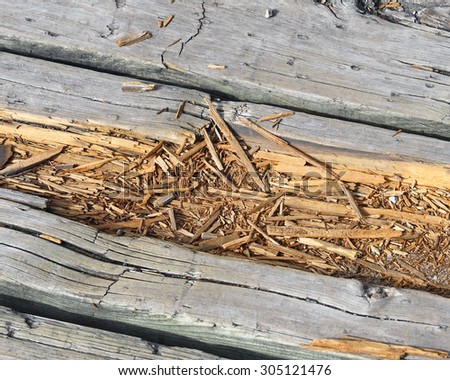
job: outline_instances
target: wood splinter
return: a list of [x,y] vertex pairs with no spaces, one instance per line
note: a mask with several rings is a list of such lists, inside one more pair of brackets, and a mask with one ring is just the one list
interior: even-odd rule
[[149,83],[145,83],[137,81],[133,81],[129,82],[124,82],[122,85],[122,91],[125,92],[146,92],[155,90],[156,86],[155,84]]
[[209,108],[209,112],[212,120],[217,126],[233,148],[237,154],[243,165],[245,166],[252,178],[261,189],[263,192],[267,192],[266,186],[259,176],[258,172],[256,170],[238,141],[229,128],[226,123],[220,115],[217,110],[213,104],[208,98],[204,98],[204,100],[207,104]]
[[116,40],[116,45],[120,47],[126,46],[139,42],[143,41],[152,37],[152,34],[148,31],[140,31],[142,32],[131,33],[124,36]]

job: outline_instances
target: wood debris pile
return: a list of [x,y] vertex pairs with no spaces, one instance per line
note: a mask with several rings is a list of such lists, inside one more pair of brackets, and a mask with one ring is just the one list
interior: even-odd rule
[[[244,256],[252,259],[295,267],[323,274],[356,278],[377,284],[425,289],[445,295],[450,295],[450,189],[420,186],[375,174],[349,170],[338,175],[333,170],[267,132],[264,136],[284,146],[287,154],[280,154],[249,146],[238,140],[209,101],[205,100],[209,106],[211,121],[202,128],[198,141],[179,145],[154,140],[122,130],[86,127],[47,127],[9,122],[0,122],[0,186],[45,196],[50,199],[50,211],[91,225],[101,230],[120,235],[146,235],[177,242],[193,248],[220,254]],[[240,121],[264,135],[260,128],[248,120]]]

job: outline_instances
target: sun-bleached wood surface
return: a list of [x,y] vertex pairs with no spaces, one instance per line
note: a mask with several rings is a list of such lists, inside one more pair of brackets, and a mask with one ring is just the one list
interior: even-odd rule
[[[399,17],[403,14],[395,10],[385,12],[384,18],[360,11],[353,0],[336,1],[332,12],[326,6],[313,1],[277,1],[274,17],[264,18],[265,12],[270,5],[264,0],[223,2],[212,0],[186,2],[132,0],[109,2],[92,0],[83,2],[50,0],[40,1],[21,0],[16,2],[0,1],[0,48],[8,51],[95,69],[190,87],[248,102],[271,104],[343,119],[440,136],[449,138],[450,70],[448,65],[450,54],[449,31],[413,22],[432,17],[420,12],[417,20],[407,20],[401,23],[389,22],[388,18]],[[118,48],[115,40],[143,30],[150,32],[153,37],[135,44]],[[158,20],[163,20],[171,15],[175,16],[166,27],[158,28]],[[434,1],[432,5],[446,5]]]
[[[241,116],[254,120],[264,116],[294,110],[295,114],[284,118],[275,130],[270,122],[260,124],[338,170],[349,169],[396,177],[426,185],[450,185],[450,110],[450,49],[446,1],[404,1],[406,12],[386,11],[379,15],[360,12],[352,0],[335,1],[332,10],[314,1],[277,1],[274,17],[264,18],[268,2],[221,1],[100,1],[20,0],[12,3],[0,0],[0,117],[13,123],[0,123],[0,131],[21,138],[21,133],[34,133],[26,122],[40,127],[72,128],[80,134],[80,147],[92,128],[114,127],[173,142],[192,141],[209,119],[204,98],[211,98],[232,129],[250,145],[278,150],[237,122]],[[215,257],[150,238],[135,239],[108,235],[44,211],[46,200],[2,190],[0,194],[0,303],[16,310],[1,309],[3,352],[7,358],[25,351],[33,358],[47,351],[57,356],[61,349],[46,339],[46,334],[80,334],[81,345],[100,334],[104,341],[117,339],[105,355],[116,359],[119,335],[132,344],[147,345],[142,339],[164,345],[168,358],[213,358],[204,352],[231,358],[357,358],[351,355],[311,351],[299,346],[317,338],[336,338],[349,335],[385,342],[450,351],[448,331],[450,300],[418,291],[380,287],[234,259]],[[135,79],[157,83],[154,91],[144,93],[122,92],[122,85]],[[130,33],[148,30],[153,37],[130,46],[118,47],[116,41]],[[45,328],[32,330],[18,311],[55,319],[36,317]],[[64,352],[72,358],[101,357],[101,350]],[[175,15],[166,27],[158,28],[158,21],[166,18]],[[177,108],[185,101],[184,112],[177,118]],[[31,332],[38,334],[36,340],[28,341]]]

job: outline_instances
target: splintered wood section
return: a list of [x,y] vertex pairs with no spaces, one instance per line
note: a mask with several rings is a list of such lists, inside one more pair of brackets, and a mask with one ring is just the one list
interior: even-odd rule
[[[75,219],[116,235],[148,235],[216,253],[237,256],[304,269],[317,273],[357,278],[382,284],[425,289],[448,295],[450,290],[449,266],[450,185],[421,186],[413,179],[403,182],[401,175],[392,176],[356,170],[345,172],[329,169],[309,154],[304,154],[281,138],[257,127],[270,140],[300,156],[297,166],[305,169],[291,174],[283,168],[284,163],[291,165],[294,157],[253,148],[237,138],[211,102],[207,99],[212,121],[212,132],[191,143],[185,140],[178,145],[167,141],[158,141],[132,132],[105,128],[91,129],[85,134],[83,128],[30,125],[13,122],[0,122],[0,136],[5,146],[12,146],[14,153],[1,170],[0,184],[4,187],[49,197],[51,211]],[[358,219],[355,210],[364,217]]]
[[148,341],[140,338],[79,325],[20,312],[0,306],[0,358],[4,360],[12,359],[25,360],[149,360],[179,360],[183,359],[192,360],[216,360],[221,358],[214,355],[207,354],[197,350],[178,347],[169,347]]
[[[442,17],[443,11],[448,9],[448,2],[442,1],[443,8],[440,13],[433,7],[414,14],[398,9],[387,8],[363,12],[357,7],[355,0],[336,1],[331,9],[317,1],[285,2],[277,5],[277,14],[270,18],[263,17],[267,2],[260,0],[251,2],[240,0],[231,2],[197,1],[154,2],[150,8],[146,0],[129,0],[119,8],[112,2],[70,0],[63,2],[22,0],[13,2],[0,0],[0,46],[2,50],[49,59],[153,81],[183,85],[249,102],[276,105],[298,110],[304,110],[337,118],[449,137],[448,88],[450,81],[448,62],[448,25]],[[117,47],[116,40],[147,29],[152,38],[127,46]],[[260,116],[276,115],[282,111],[275,111]],[[207,69],[212,64],[221,69]]]
[[[240,259],[214,256],[148,237],[112,236],[71,220],[15,202],[0,199],[0,261],[0,282],[3,300],[31,315],[38,311],[50,318],[80,320],[94,319],[105,329],[120,329],[123,334],[137,333],[146,340],[156,343],[162,338],[166,344],[198,348],[217,355],[234,358],[335,359],[355,356],[339,352],[333,353],[326,349],[319,352],[301,346],[322,338],[352,336],[377,342],[415,347],[416,351],[406,352],[413,355],[423,349],[450,352],[450,299],[419,291],[367,285],[357,281],[329,277],[281,267],[269,267]],[[33,332],[36,340],[43,344],[48,330],[70,338],[71,325],[64,324],[55,327],[47,319],[15,314],[15,318],[10,317],[8,342],[17,343]],[[78,327],[73,347],[83,341],[89,341],[91,330]],[[113,337],[105,331],[96,346]],[[131,354],[134,349],[131,343],[123,355]],[[117,342],[131,342],[134,338],[127,337]],[[153,354],[143,348],[140,356]],[[43,235],[52,236],[54,240],[38,237]],[[137,343],[134,348],[139,349],[145,342]],[[86,349],[80,351],[80,355],[90,353]],[[59,340],[49,340],[56,346]]]

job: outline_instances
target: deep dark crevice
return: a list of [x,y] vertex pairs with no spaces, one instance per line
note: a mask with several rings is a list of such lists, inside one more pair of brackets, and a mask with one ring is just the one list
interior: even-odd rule
[[205,1],[202,1],[201,6],[201,16],[198,20],[198,24],[197,31],[185,41],[181,44],[181,47],[178,55],[180,56],[182,53],[185,46],[192,40],[197,36],[198,36],[201,31],[203,27],[203,22],[206,18],[206,14]]
[[6,295],[0,294],[0,305],[11,309],[20,314],[25,318],[35,316],[52,319],[83,326],[127,335],[137,337],[148,342],[149,349],[157,355],[159,350],[154,350],[158,345],[162,345],[172,347],[181,347],[198,350],[225,358],[230,359],[264,360],[271,359],[284,359],[276,355],[272,356],[266,355],[252,351],[224,345],[209,344],[195,339],[146,327],[146,328],[115,320],[109,320],[100,318],[94,316],[94,305],[92,315],[86,315],[76,314],[72,312],[37,302],[21,299]]

